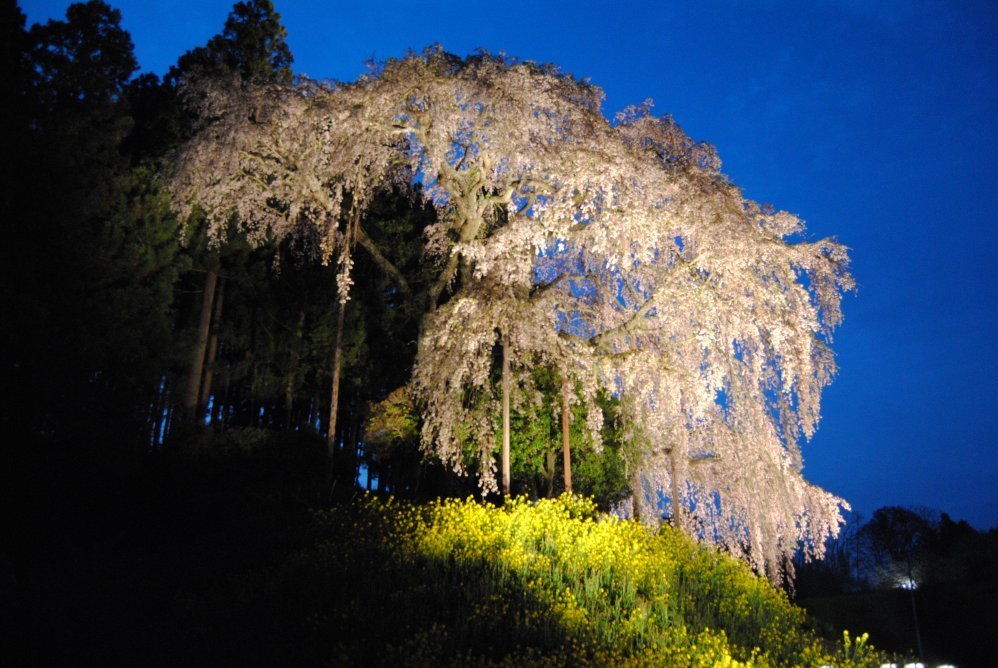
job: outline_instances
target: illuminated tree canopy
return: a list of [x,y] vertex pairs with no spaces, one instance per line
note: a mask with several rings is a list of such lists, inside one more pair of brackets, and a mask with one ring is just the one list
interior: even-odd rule
[[441,261],[425,305],[412,388],[421,408],[423,450],[463,471],[470,442],[481,455],[477,471],[483,489],[494,491],[497,394],[490,389],[499,349],[515,402],[537,401],[525,372],[542,363],[554,367],[574,384],[573,399],[588,406],[588,427],[597,440],[602,416],[595,403],[598,391],[613,393],[623,408],[641,517],[652,518],[667,498],[672,522],[706,542],[722,545],[779,580],[799,545],[811,556],[821,556],[826,538],[838,532],[844,501],[805,481],[799,442],[812,436],[819,421],[821,392],[835,373],[830,333],[841,322],[840,295],[853,287],[846,249],[834,240],[802,241],[804,226],[796,216],[749,201],[723,174],[713,147],[690,140],[670,117],[653,117],[648,104],[628,109],[609,122],[601,113],[602,90],[547,66],[484,54],[462,59],[437,49],[385,63],[355,83],[258,84],[233,81],[192,81],[187,88],[205,126],[179,155],[170,182],[176,208],[184,215],[198,208],[206,214],[214,240],[221,241],[233,211],[253,239],[282,238],[301,225],[314,225],[322,234],[324,258],[340,262],[340,299],[348,299],[351,244],[363,246],[404,291],[404,281],[357,224],[376,190],[416,182],[439,216],[426,233],[425,252]]

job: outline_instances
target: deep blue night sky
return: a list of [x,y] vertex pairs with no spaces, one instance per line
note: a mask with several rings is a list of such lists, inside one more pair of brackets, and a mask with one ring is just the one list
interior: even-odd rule
[[[751,197],[802,216],[812,238],[834,235],[851,248],[859,290],[845,300],[846,321],[834,339],[841,373],[825,394],[822,426],[804,450],[806,478],[847,499],[866,517],[881,505],[918,505],[934,508],[983,528],[998,525],[998,336],[998,262],[998,5],[992,1],[934,3],[905,0],[746,1],[630,2],[615,10],[612,3],[454,1],[342,3],[313,0],[277,0],[295,60],[295,71],[317,78],[355,79],[367,59],[391,57],[438,42],[459,55],[479,47],[555,64],[602,87],[607,95],[604,111],[609,117],[624,106],[653,97],[657,114],[670,113],[691,137],[715,144],[724,163],[723,171]],[[177,0],[169,3],[111,0],[131,33],[142,70],[162,74],[186,50],[202,44],[222,29],[231,0]],[[66,1],[21,0],[29,23],[64,17]]]

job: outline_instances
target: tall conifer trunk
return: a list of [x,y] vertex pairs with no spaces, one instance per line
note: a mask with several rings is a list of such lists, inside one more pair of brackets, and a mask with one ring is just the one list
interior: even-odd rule
[[284,408],[284,428],[289,431],[292,429],[293,421],[293,416],[294,394],[290,377],[290,375],[285,387]]
[[572,479],[570,445],[570,416],[568,403],[569,391],[569,383],[566,377],[562,384],[562,406],[561,425],[563,452],[563,463],[565,492],[570,493],[572,490]]
[[[337,440],[336,434],[339,399],[339,390],[342,361],[343,333],[345,322],[345,317],[347,294],[341,294],[339,298],[336,335],[333,362],[329,425],[327,437],[327,487],[332,491],[334,459]],[[356,238],[356,231],[359,225],[359,219],[360,211],[355,204],[352,214],[347,224],[346,235],[342,251],[344,255],[344,266],[349,267],[353,243]]]
[[508,341],[505,336],[502,341],[502,462],[502,487],[504,496],[509,497],[511,489],[510,460],[510,379]]
[[212,391],[214,365],[217,355],[219,332],[224,301],[225,285],[225,277],[220,277],[217,282],[217,293],[214,299],[214,305],[210,327],[210,336],[207,349],[202,382],[197,405],[198,422],[204,414],[204,410]]
[[305,311],[302,307],[298,317],[290,363],[287,371],[285,387],[285,428],[290,431],[294,423],[293,417],[294,403],[294,381],[299,367],[305,317]]
[[337,417],[339,398],[339,390],[342,360],[343,332],[345,320],[346,301],[340,301],[338,308],[335,344],[333,359],[332,382],[330,405],[330,413],[328,423],[327,450],[331,470],[336,444]]
[[209,332],[215,292],[218,276],[215,271],[207,271],[199,319],[198,335],[183,401],[184,412],[191,421],[197,423],[198,394],[201,386],[201,381],[209,338]]

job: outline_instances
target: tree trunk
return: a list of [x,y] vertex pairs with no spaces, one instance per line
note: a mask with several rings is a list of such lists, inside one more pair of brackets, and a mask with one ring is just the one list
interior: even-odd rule
[[[327,436],[327,487],[332,493],[334,458],[337,441],[336,433],[339,398],[339,390],[342,360],[343,334],[345,323],[345,314],[348,291],[339,296],[339,304],[337,316],[337,327],[333,363],[329,426]],[[341,252],[345,254],[345,266],[349,266],[350,255],[359,225],[359,209],[354,206],[353,214],[347,224],[346,237]]]
[[642,498],[643,495],[639,471],[636,464],[631,472],[633,518],[640,523],[641,520]]
[[207,349],[207,355],[204,367],[203,378],[199,394],[197,407],[199,419],[200,420],[212,391],[214,364],[217,356],[219,333],[224,300],[225,280],[222,276],[217,283],[217,291],[214,301],[213,313],[211,318],[209,343]]
[[199,320],[198,335],[183,401],[184,412],[192,422],[197,422],[198,395],[200,387],[209,336],[209,331],[215,291],[218,275],[213,271],[207,271]]
[[554,498],[554,484],[556,461],[556,451],[551,450],[546,453],[546,466],[545,470],[546,490],[546,498]]
[[676,452],[676,448],[674,446],[670,452],[671,502],[672,515],[671,520],[672,526],[678,530],[683,531],[683,520],[679,490],[679,481],[680,473],[678,465],[679,457]]
[[218,406],[217,419],[219,428],[223,430],[227,427],[232,417],[229,412],[231,392],[231,372],[225,374],[225,381],[224,386]]
[[327,448],[328,464],[331,477],[332,473],[333,461],[337,441],[336,435],[340,380],[342,360],[343,334],[345,319],[346,302],[341,300],[339,304],[337,318],[337,327],[333,360],[332,383],[329,418],[328,423]]
[[163,443],[170,437],[173,426],[174,421],[176,414],[175,409],[171,406],[168,410],[165,419],[165,423]]
[[292,431],[293,417],[294,393],[290,382],[288,382],[285,389],[284,408],[284,427],[286,431]]
[[509,497],[511,484],[510,475],[510,377],[508,343],[504,336],[502,343],[502,462],[502,488],[504,496]]
[[568,402],[570,388],[567,378],[562,382],[562,408],[561,425],[563,452],[564,485],[566,493],[572,493],[572,480],[570,446],[570,416]]
[[289,368],[287,372],[285,390],[285,429],[291,430],[293,425],[294,391],[294,382],[298,369],[300,358],[300,351],[303,334],[305,315],[304,307],[300,312],[297,324]]
[[163,443],[165,439],[165,433],[166,416],[168,412],[170,403],[169,400],[172,388],[164,375],[161,379],[153,398],[150,419],[150,440],[149,444],[150,448],[155,449],[159,448]]
[[257,427],[259,415],[258,400],[258,366],[255,359],[257,350],[258,310],[257,301],[252,301],[250,312],[250,335],[247,356],[250,376],[249,395],[246,405],[246,421],[244,426]]

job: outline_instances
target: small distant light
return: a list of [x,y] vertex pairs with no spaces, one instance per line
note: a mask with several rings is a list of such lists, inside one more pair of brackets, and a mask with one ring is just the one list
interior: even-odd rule
[[880,668],[898,668],[898,665],[895,663],[884,663],[886,664],[881,664]]
[[936,668],[954,668],[956,667],[950,664],[941,664]]
[[925,668],[924,664],[920,662],[915,663],[904,664],[904,668]]

